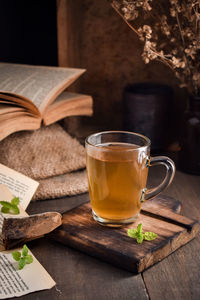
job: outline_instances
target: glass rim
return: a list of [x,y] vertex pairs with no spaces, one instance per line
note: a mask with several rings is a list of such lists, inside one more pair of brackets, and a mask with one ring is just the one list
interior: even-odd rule
[[144,141],[144,145],[141,146],[137,145],[139,147],[135,148],[128,148],[123,150],[126,151],[137,151],[137,150],[142,148],[149,147],[151,144],[151,140],[147,137],[146,136],[139,133],[129,131],[117,130],[113,130],[109,131],[102,131],[91,134],[85,139],[85,144],[98,149],[107,149],[103,147],[98,147],[98,145],[95,145],[90,142],[89,141],[90,138],[94,136],[94,137],[99,135],[106,134],[127,134],[132,136],[136,136],[142,138]]

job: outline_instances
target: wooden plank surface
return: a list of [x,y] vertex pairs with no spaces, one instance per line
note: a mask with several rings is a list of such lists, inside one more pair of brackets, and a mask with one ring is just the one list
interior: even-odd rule
[[[56,299],[89,300],[120,300],[124,299],[129,300],[138,300],[149,299],[153,300],[168,299],[194,300],[199,299],[200,293],[200,262],[198,253],[200,253],[200,235],[186,245],[179,249],[159,263],[153,266],[141,274],[135,275],[129,272],[100,261],[87,255],[46,238],[34,241],[28,244],[31,250],[57,283],[56,287],[46,291],[41,291],[18,298],[24,300],[40,300],[47,299],[52,300]],[[200,177],[186,174],[177,171],[173,183],[164,193],[181,201],[182,205],[181,213],[190,218],[200,219]],[[63,198],[55,200],[49,200],[32,203],[28,208],[28,213],[37,213],[47,211],[58,211],[62,213],[90,200],[88,194],[83,195]],[[151,172],[150,185],[154,185],[163,176],[156,166]]]
[[[80,206],[63,214],[62,226],[50,234],[54,239],[69,246],[117,266],[132,272],[137,273],[141,272],[157,262],[161,260],[195,237],[199,229],[199,223],[173,212],[172,208],[176,202],[174,198],[160,197],[154,198],[154,202],[150,200],[145,203],[139,217],[135,223],[121,228],[114,228],[101,226],[93,220],[91,212],[91,207],[89,203]],[[134,240],[127,236],[127,228],[136,228],[139,223],[143,223],[143,228],[145,232],[154,232],[159,236],[152,242],[145,241],[140,245]]]
[[[85,254],[81,253],[49,239],[45,238],[31,242],[28,245],[37,258],[57,283],[57,286],[48,291],[41,291],[21,297],[18,299],[33,300],[59,299],[64,300],[68,299],[73,300],[97,300],[103,299],[107,300],[134,299],[149,300],[141,275],[134,276],[130,273],[102,262]],[[55,211],[63,212],[83,203],[88,202],[89,198],[87,194],[77,196],[64,198],[56,200],[39,201],[30,205],[28,209],[29,214],[44,211]]]
[[[171,299],[180,300],[178,299],[193,300],[200,299],[200,261],[198,253],[200,253],[200,233],[193,241],[192,241],[175,252],[164,260],[163,260],[161,264],[157,264],[143,273],[143,277],[145,285],[152,300],[153,299],[161,299],[166,300]],[[175,197],[182,202],[182,206],[181,213],[190,218],[196,219],[200,221],[200,176],[195,176],[177,171],[172,185],[166,190],[167,195]],[[157,180],[156,177],[157,170],[153,170],[152,179],[154,185]],[[157,174],[160,174],[159,170]]]

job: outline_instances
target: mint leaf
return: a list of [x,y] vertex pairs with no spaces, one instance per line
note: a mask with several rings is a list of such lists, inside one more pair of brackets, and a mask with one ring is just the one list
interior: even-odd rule
[[6,201],[0,201],[0,204],[4,207],[9,208],[9,209],[13,207],[13,206],[10,202]]
[[12,255],[15,260],[18,261],[20,260],[21,254],[19,251],[16,251],[12,252]]
[[18,266],[19,270],[23,269],[26,264],[26,257],[21,257],[19,261],[19,262]]
[[15,205],[7,201],[0,201],[1,206],[2,204],[1,212],[3,207],[3,211],[7,213],[14,214],[19,214],[20,212],[18,207],[16,206],[18,205]]
[[15,205],[12,205],[12,208],[10,208],[10,213],[15,214],[15,215],[20,213],[20,212],[19,208]]
[[143,232],[142,227],[142,223],[140,223],[139,225],[138,223],[137,230],[138,234],[142,234],[142,230]]
[[26,263],[29,264],[33,262],[33,258],[32,255],[27,255],[26,258]]
[[138,234],[136,239],[137,241],[137,243],[141,244],[143,241],[143,234]]
[[28,247],[25,245],[24,245],[22,250],[22,254],[23,256],[27,256],[28,254]]
[[33,262],[33,258],[32,255],[28,254],[28,248],[25,244],[22,249],[22,253],[21,253],[18,251],[16,251],[12,252],[12,255],[15,260],[18,261],[18,268],[19,270],[23,269],[26,264],[29,264]]
[[20,199],[19,201],[19,197],[15,197],[11,200],[11,204],[16,205],[16,206],[19,205]]
[[137,243],[140,244],[145,240],[150,241],[155,239],[156,237],[157,239],[157,234],[153,232],[144,232],[143,234],[142,223],[140,223],[139,225],[138,223],[137,229],[133,229],[133,228],[127,230],[127,233],[129,237],[136,239]]
[[128,236],[132,238],[136,238],[137,236],[137,229],[130,228],[132,229],[128,229],[127,232]]
[[150,241],[155,239],[156,237],[157,239],[157,234],[153,232],[145,232],[144,235],[144,239]]
[[2,206],[1,208],[1,212],[4,213],[9,213],[9,208]]

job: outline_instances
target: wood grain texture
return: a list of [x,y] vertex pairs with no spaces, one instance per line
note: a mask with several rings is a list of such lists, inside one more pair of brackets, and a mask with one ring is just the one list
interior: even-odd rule
[[166,300],[170,299],[181,300],[183,299],[188,300],[195,300],[199,299],[200,293],[200,287],[199,264],[199,258],[200,246],[199,239],[195,238],[195,239],[183,247],[182,247],[162,261],[162,266],[159,264],[157,264],[143,273],[144,281],[148,291],[148,294],[151,295],[151,299],[161,299]]
[[[181,300],[195,300],[200,298],[200,278],[199,274],[200,264],[199,256],[200,250],[200,233],[198,233],[197,237],[183,247],[182,247],[169,256],[160,263],[153,266],[143,273],[143,277],[147,292],[151,299],[161,299],[166,300],[170,299]],[[178,199],[182,202],[182,206],[181,213],[188,217],[196,219],[200,221],[200,176],[195,176],[180,172],[181,171],[176,171],[175,177],[171,185],[165,193]],[[160,173],[157,169],[155,173],[153,169],[152,176],[153,182]]]
[[[199,299],[200,291],[200,275],[199,277],[200,263],[199,257],[200,249],[200,233],[198,236],[190,242],[177,250],[172,254],[142,273],[135,275],[134,274],[97,259],[52,240],[45,238],[28,243],[28,246],[56,282],[56,286],[50,290],[40,291],[22,297],[19,299],[28,300],[53,300],[55,299],[64,300],[68,299],[73,300],[135,300],[161,300],[159,299],[168,300],[195,300]],[[173,182],[164,193],[182,202],[182,213],[186,216],[190,218],[200,219],[200,177],[190,175],[177,171]],[[27,212],[30,214],[48,211],[58,211],[62,213],[88,201],[89,197],[88,194],[85,194],[76,196],[30,203]],[[150,175],[150,180],[149,185],[153,186],[161,180],[162,176],[157,167],[154,167]]]
[[82,8],[80,0],[57,0],[57,34],[58,56],[58,62],[59,66],[66,67],[80,67],[80,50],[79,52],[80,44],[80,35],[81,13],[81,8]]
[[122,269],[117,268],[111,265],[98,260],[64,245],[50,240],[43,239],[39,241],[31,241],[30,246],[33,251],[35,256],[39,259],[42,264],[56,282],[56,287],[46,291],[41,291],[24,296],[23,299],[28,300],[56,300],[54,299],[63,300],[120,300],[124,299],[129,300],[149,300],[141,275],[134,275]]
[[[89,204],[82,205],[64,214],[63,215],[63,225],[57,230],[52,235],[55,239],[68,245],[74,248],[130,271],[136,273],[141,272],[164,258],[195,237],[199,229],[198,222],[179,215],[172,211],[173,203],[173,199],[169,198],[169,208],[164,208],[161,196],[150,203],[149,208],[147,202],[140,215],[135,223],[119,229],[106,227],[101,226],[94,221],[91,215],[91,208]],[[158,234],[158,238],[151,242],[144,241],[141,245],[138,245],[135,240],[131,239],[127,236],[127,228],[136,228],[139,223],[143,223],[143,231],[152,231]],[[164,203],[167,205],[167,201]]]
[[[58,59],[58,65],[61,67],[75,67],[80,68],[82,67],[80,59],[81,49],[81,40],[82,14],[82,0],[56,0],[57,6],[57,37]],[[82,117],[72,116],[63,120],[63,125],[69,133],[77,132],[80,127],[80,121]],[[69,91],[74,92],[82,92],[80,89],[81,78],[68,88]]]
[[[81,67],[80,58],[80,43],[81,33],[80,31],[82,19],[82,1],[78,0],[57,0],[57,36],[58,58],[58,65],[61,67],[68,67],[79,68]],[[80,79],[71,85],[68,90],[72,92],[78,92],[80,84]]]
[[39,238],[45,234],[49,233],[62,224],[62,217],[60,213],[54,212],[45,212],[47,213],[36,214],[31,216],[23,217],[16,217],[4,218],[2,228],[2,233],[1,233],[3,244],[5,249],[4,250],[13,248],[22,245],[28,241]]
[[[45,299],[53,300],[57,299],[62,300],[70,299],[71,300],[119,300],[124,299],[129,300],[149,300],[141,275],[134,275],[122,269],[116,268],[109,264],[103,262],[85,254],[70,248],[51,239],[43,238],[43,239],[30,242],[28,245],[31,250],[56,282],[56,287],[46,291],[40,291],[20,297],[25,300],[47,300]],[[45,210],[63,212],[71,209],[83,203],[88,202],[89,198],[88,194],[76,195],[78,196],[60,198],[60,199],[32,202],[28,208],[28,213],[33,213],[47,211]]]

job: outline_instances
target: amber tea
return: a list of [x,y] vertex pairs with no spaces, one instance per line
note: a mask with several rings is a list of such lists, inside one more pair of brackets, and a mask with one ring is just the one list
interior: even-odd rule
[[[107,131],[90,135],[86,140],[86,162],[88,179],[89,191],[93,217],[96,221],[102,225],[111,226],[120,226],[129,224],[135,221],[141,209],[141,203],[144,199],[147,200],[157,195],[167,187],[171,182],[175,173],[175,167],[173,161],[167,157],[162,156],[150,157],[150,140],[146,137],[140,134],[122,131]],[[163,181],[157,186],[147,190],[146,185],[149,166],[157,165],[159,164],[166,167],[166,175]]]
[[87,167],[88,173],[89,191],[93,212],[101,218],[118,220],[123,219],[128,219],[138,215],[141,204],[140,200],[142,195],[142,192],[146,185],[147,175],[148,169],[145,164],[146,160],[144,156],[142,160],[138,160],[138,146],[132,144],[114,143],[98,144],[99,147],[104,151],[91,151],[92,153],[87,155]]

